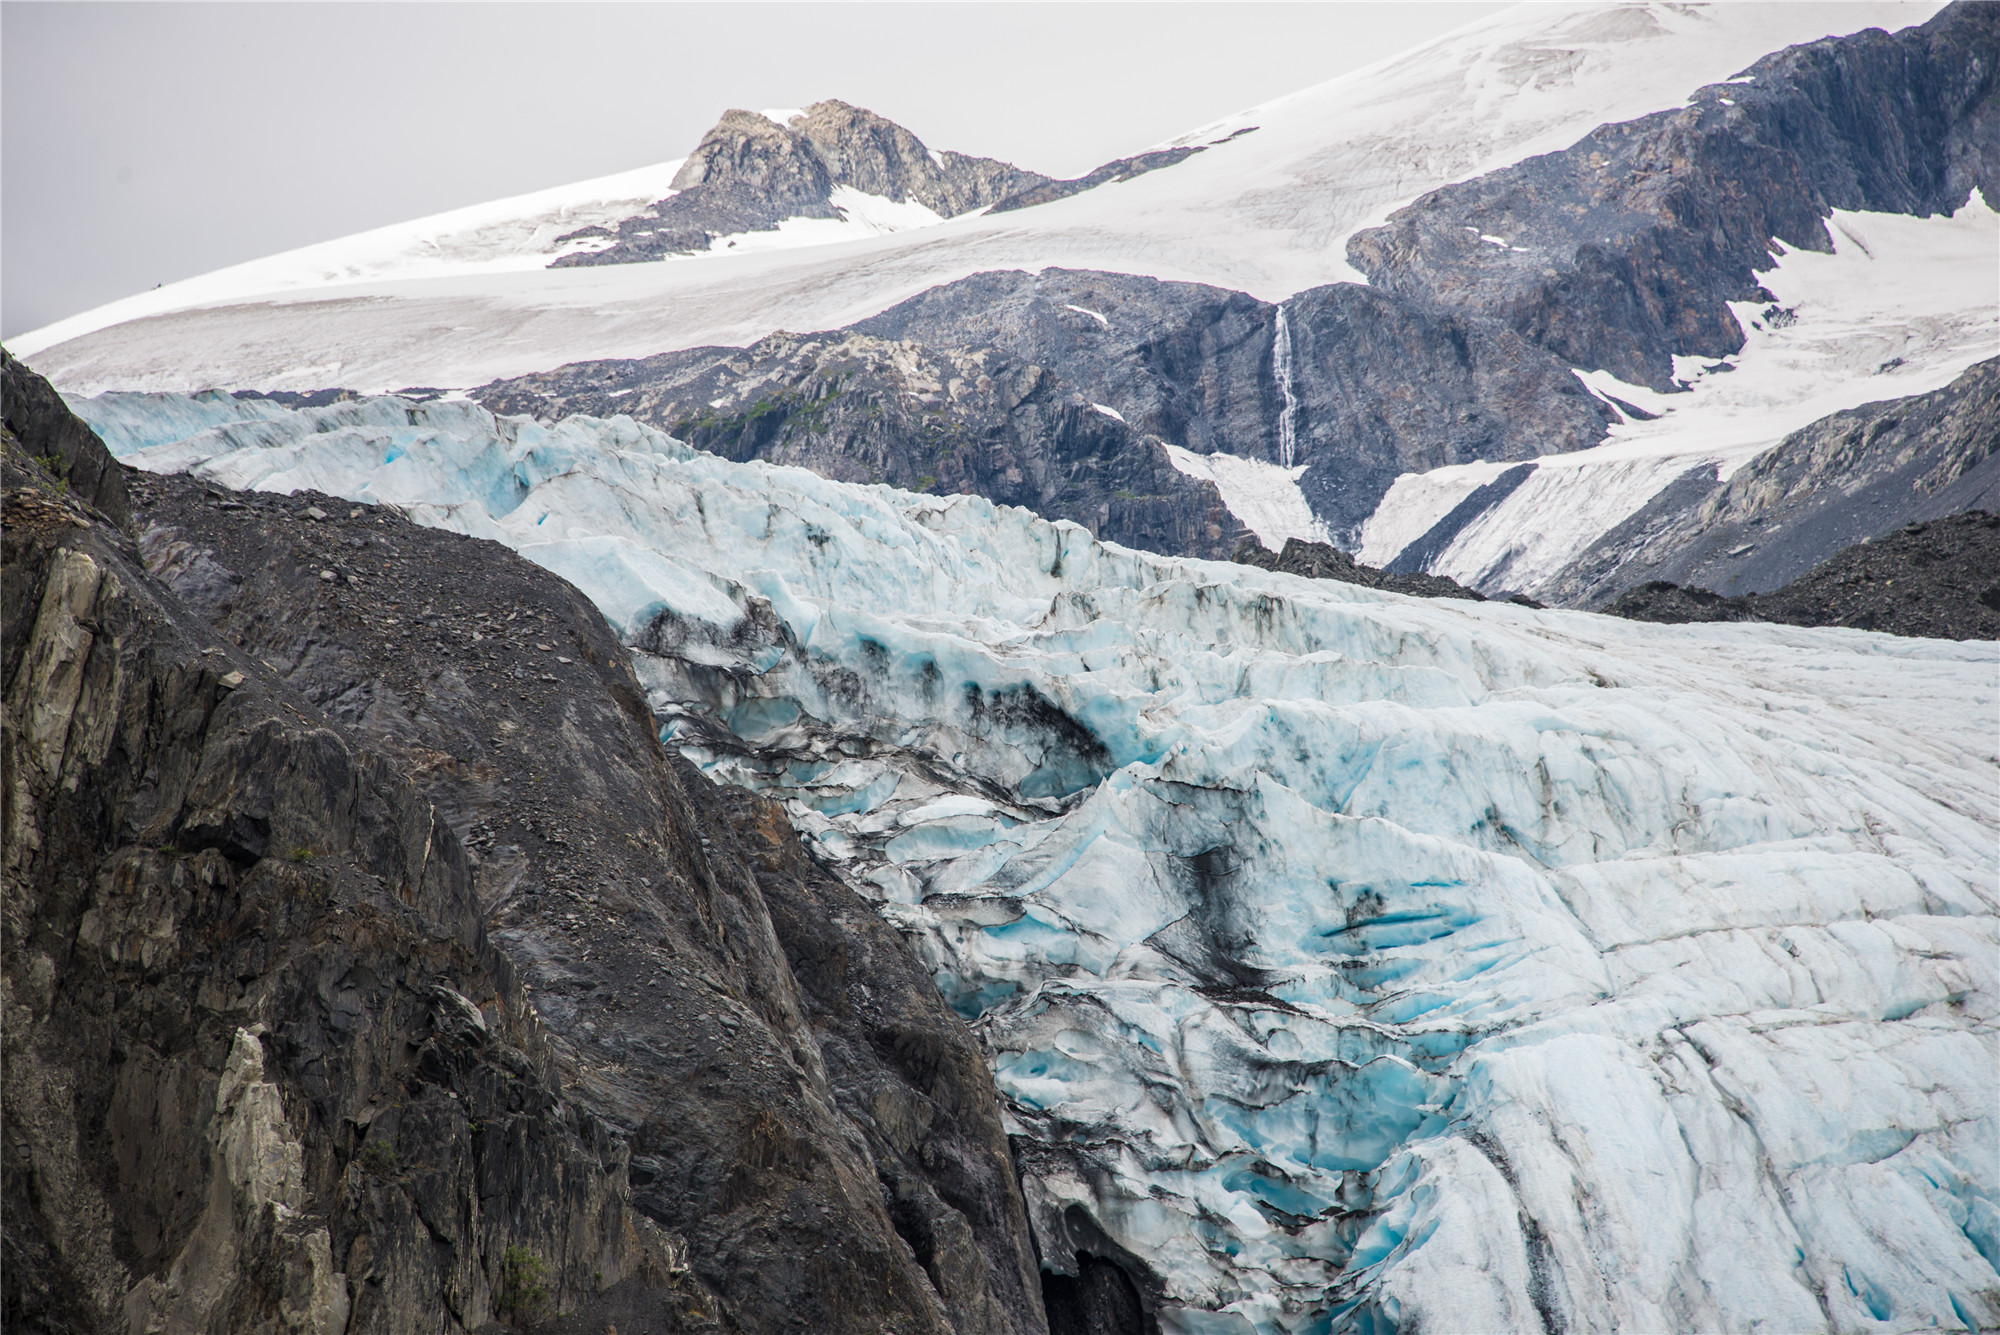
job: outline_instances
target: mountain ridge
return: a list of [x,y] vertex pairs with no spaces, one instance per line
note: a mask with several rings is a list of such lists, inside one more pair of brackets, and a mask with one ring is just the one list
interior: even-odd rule
[[835,201],[835,190],[842,187],[898,205],[915,203],[941,221],[1053,183],[1048,178],[993,159],[930,150],[907,129],[871,112],[836,99],[813,104],[781,124],[761,112],[730,110],[702,138],[673,177],[673,195],[614,225],[596,225],[560,236],[558,242],[600,240],[603,248],[575,251],[552,260],[551,268],[637,263],[708,250],[719,240],[744,233],[777,231],[780,223],[793,219],[845,220],[847,214]]

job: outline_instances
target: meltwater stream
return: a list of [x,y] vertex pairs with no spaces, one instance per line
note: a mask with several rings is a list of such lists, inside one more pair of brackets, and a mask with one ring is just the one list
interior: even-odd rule
[[1293,374],[1294,350],[1284,303],[1280,301],[1276,308],[1273,359],[1273,375],[1281,392],[1283,404],[1279,420],[1281,467],[1290,468],[1295,465],[1297,405]]
[[944,992],[982,1037],[1003,1096],[1045,1265],[1068,1270],[1086,1252],[1126,1265],[1170,1331],[1956,1329],[2000,1325],[2000,1047],[1994,1027],[2000,929],[1993,740],[1995,648],[1758,625],[1661,627],[1505,605],[1427,602],[1240,567],[1138,554],[974,497],[923,497],[698,454],[628,419],[496,420],[472,404],[370,399],[299,412],[221,397],[112,395],[73,404],[126,462],[274,492],[316,488],[508,544],[581,586],[634,649],[666,736],[717,778],[781,797],[799,831],[915,940]]

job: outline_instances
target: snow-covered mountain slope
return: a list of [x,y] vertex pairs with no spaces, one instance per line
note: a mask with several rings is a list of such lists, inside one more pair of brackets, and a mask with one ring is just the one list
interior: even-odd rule
[[[1580,372],[1595,391],[1652,417],[1630,416],[1597,448],[1542,458],[1526,481],[1467,525],[1424,569],[1488,591],[1504,589],[1539,595],[1594,541],[1691,468],[1712,464],[1722,479],[1801,425],[1860,404],[1940,389],[1974,363],[2000,354],[2000,218],[1977,193],[1950,218],[1835,212],[1830,255],[1774,245],[1773,268],[1760,276],[1775,302],[1731,303],[1746,340],[1741,354],[1709,363],[1686,357],[1676,364],[1687,391],[1668,395],[1621,383],[1605,372]],[[1363,529],[1359,559],[1385,566],[1473,492],[1512,465],[1482,462],[1399,478]]]
[[1725,79],[1771,50],[1837,33],[1922,22],[1938,8],[1928,2],[1842,5],[1521,5],[1377,65],[1219,122],[1175,142],[1205,149],[1170,167],[1031,209],[975,216],[881,238],[783,251],[579,270],[447,273],[218,294],[201,279],[148,295],[152,305],[109,307],[16,340],[16,349],[67,390],[467,386],[586,358],[629,357],[702,344],[744,344],[773,331],[838,328],[937,284],[989,269],[1056,265],[1206,282],[1272,299],[1354,275],[1344,260],[1344,239],[1430,188],[1568,145],[1593,126],[1675,106],[1702,85]]
[[1964,724],[2000,709],[1994,647],[1765,626],[1661,627],[1505,605],[1429,602],[1239,567],[1140,555],[975,497],[925,497],[696,454],[629,420],[497,421],[472,404],[375,399],[298,412],[225,398],[110,396],[74,404],[127,462],[278,492],[309,486],[505,542],[581,586],[636,649],[668,732],[713,775],[783,797],[800,832],[921,944],[943,989],[982,1035],[1007,1102],[1044,1264],[1067,1270],[1085,1253],[1125,1268],[1171,1332],[1982,1329],[2000,1325],[2000,894],[1993,738]]
[[562,255],[603,243],[587,241],[560,242],[562,236],[588,226],[615,222],[672,193],[671,183],[683,162],[674,161],[450,211],[291,250],[170,284],[80,313],[13,340],[25,355],[108,326],[185,308],[358,283],[541,270]]

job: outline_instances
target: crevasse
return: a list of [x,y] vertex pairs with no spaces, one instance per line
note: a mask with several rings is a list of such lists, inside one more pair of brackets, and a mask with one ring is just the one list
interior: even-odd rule
[[1045,1264],[1063,1268],[1100,1232],[1148,1266],[1170,1331],[1898,1329],[2000,1325],[2000,1165],[1995,770],[1990,738],[1963,722],[1995,716],[1995,648],[1760,625],[1661,627],[1505,605],[1427,602],[1238,567],[1144,555],[976,498],[917,496],[700,455],[627,419],[496,420],[471,404],[373,399],[296,412],[220,398],[122,395],[74,403],[127,462],[273,492],[313,487],[505,543],[583,587],[632,647],[666,735],[714,776],[782,798],[798,830],[907,933],[986,1047],[1005,1103]]

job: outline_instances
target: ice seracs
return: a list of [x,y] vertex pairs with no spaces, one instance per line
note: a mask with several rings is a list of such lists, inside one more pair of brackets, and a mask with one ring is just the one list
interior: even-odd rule
[[1188,1333],[1353,1330],[1906,1330],[2000,1325],[2000,1045],[1994,1029],[2000,922],[1992,738],[1963,724],[2000,708],[1994,647],[1758,625],[1662,627],[1504,605],[1420,600],[1238,567],[1146,556],[972,497],[924,497],[700,455],[628,420],[496,421],[472,404],[375,399],[293,413],[223,398],[109,396],[75,404],[127,461],[278,492],[310,486],[502,541],[579,584],[633,645],[666,734],[714,775],[782,798],[795,825],[917,942],[943,991],[981,1033],[1006,1102],[1045,1263],[1065,1269],[1097,1230],[1152,1271],[1166,1329]]

